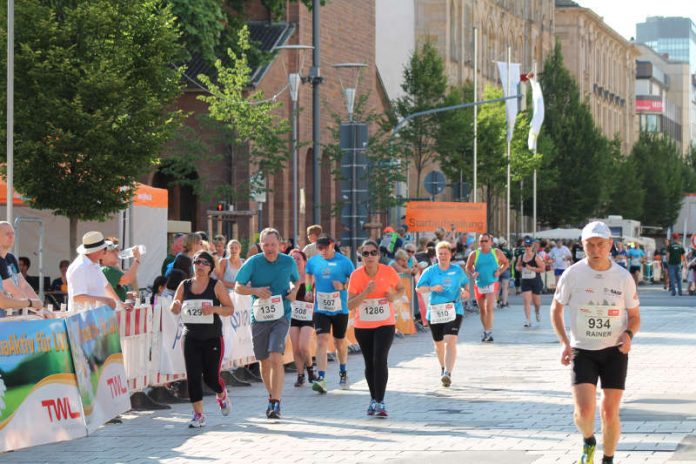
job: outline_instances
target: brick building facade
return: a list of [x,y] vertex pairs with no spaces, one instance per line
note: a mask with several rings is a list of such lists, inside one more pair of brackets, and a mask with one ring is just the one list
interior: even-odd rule
[[[347,115],[337,71],[330,65],[348,62],[364,63],[368,65],[362,72],[358,92],[369,94],[368,107],[378,112],[384,111],[387,99],[380,84],[375,65],[375,0],[333,0],[321,8],[320,31],[320,57],[321,75],[324,80],[321,86],[321,145],[333,143],[330,129],[334,124],[334,114]],[[313,222],[312,85],[302,85],[299,92],[298,145],[300,215],[298,227],[300,240],[304,240],[304,229]],[[292,170],[289,162],[281,173],[267,180],[270,191],[261,212],[261,226],[276,226],[286,238],[291,236],[292,222]],[[291,97],[286,87],[288,73],[297,69],[298,51],[282,49],[266,69],[253,91],[263,91],[266,98],[277,94],[282,107],[278,110],[283,117],[290,119]],[[199,162],[197,175],[209,185],[226,184],[233,185],[250,177],[249,167],[238,159],[243,146],[220,146],[223,160]],[[207,211],[215,208],[218,199],[213,198],[208,201],[198,199],[188,188],[172,187],[170,191],[170,219],[191,220],[193,230],[207,230]],[[331,210],[339,195],[338,183],[332,175],[335,167],[322,156],[321,171],[321,224],[334,235],[340,235],[341,225]],[[288,2],[282,22],[290,26],[284,45],[312,45],[312,13],[300,2]],[[237,238],[249,238],[259,227],[257,216],[258,206],[254,201],[238,201],[232,206],[239,214],[235,229]],[[199,115],[207,111],[206,104],[196,99],[204,90],[189,87],[178,101],[179,109]],[[269,21],[267,10],[258,2],[251,5],[246,13],[250,21]],[[186,123],[204,137],[213,137],[193,116]],[[169,180],[154,172],[149,179],[155,186],[166,187]],[[301,74],[306,76],[312,63],[311,50],[304,52],[304,64]],[[290,135],[287,149],[291,150]]]

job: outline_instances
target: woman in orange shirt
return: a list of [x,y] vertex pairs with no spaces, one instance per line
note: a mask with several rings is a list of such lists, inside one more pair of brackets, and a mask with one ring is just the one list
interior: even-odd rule
[[395,335],[395,320],[393,302],[403,294],[404,287],[399,276],[392,267],[380,263],[379,245],[374,240],[367,240],[362,244],[361,253],[364,265],[356,269],[349,278],[348,291],[348,306],[353,314],[355,334],[365,361],[365,375],[372,398],[366,413],[371,416],[387,417],[384,399],[388,377],[388,354]]

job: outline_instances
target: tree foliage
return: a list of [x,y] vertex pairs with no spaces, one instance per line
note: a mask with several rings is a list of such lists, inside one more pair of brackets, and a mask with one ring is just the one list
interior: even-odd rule
[[[403,73],[404,80],[401,86],[405,95],[395,100],[389,115],[389,122],[393,128],[399,119],[420,111],[441,107],[447,90],[447,79],[444,73],[444,62],[431,42],[425,42],[412,55]],[[421,180],[422,173],[426,166],[436,158],[437,153],[435,149],[439,126],[439,120],[437,116],[431,115],[413,119],[400,131],[396,145],[402,154],[403,158],[412,162],[416,170],[416,196],[420,196]]]
[[[224,124],[225,128],[231,132],[238,143],[249,143],[248,155],[250,172],[259,173],[265,178],[277,173],[284,167],[289,160],[291,154],[288,148],[288,135],[290,128],[287,120],[281,117],[276,110],[282,104],[264,99],[263,91],[246,96],[251,73],[246,52],[250,49],[248,27],[242,27],[238,34],[238,44],[239,54],[229,49],[230,67],[224,66],[219,58],[215,63],[218,78],[216,83],[204,75],[198,76],[211,94],[198,97],[208,104],[211,118]],[[249,182],[249,194],[266,190],[265,186]]]
[[[17,190],[28,197],[32,206],[69,217],[71,221],[71,244],[75,243],[76,220],[102,220],[125,207],[132,197],[135,180],[150,170],[177,120],[177,115],[168,108],[180,93],[180,72],[170,65],[181,52],[177,42],[178,34],[171,11],[155,0],[114,2],[106,0],[55,2],[44,0],[25,0],[16,4],[15,109],[15,149],[14,178]],[[0,107],[4,120],[5,96],[3,92]],[[7,24],[3,10],[2,26]]]

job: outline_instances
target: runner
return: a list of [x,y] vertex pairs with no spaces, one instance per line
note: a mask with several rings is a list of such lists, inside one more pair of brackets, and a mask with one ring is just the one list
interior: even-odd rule
[[[509,306],[509,293],[510,283],[512,276],[512,268],[510,265],[505,271],[500,274],[499,279],[500,287],[498,307],[503,308]],[[504,238],[500,238],[498,244],[498,248],[505,256],[509,262],[513,262],[513,252],[507,246],[507,242]]]
[[541,294],[543,286],[540,273],[545,271],[545,265],[541,257],[536,254],[532,237],[526,236],[523,242],[525,249],[524,253],[518,257],[515,269],[521,276],[521,289],[523,298],[525,318],[525,322],[524,327],[528,328],[532,326],[531,319],[531,304],[533,301],[535,308],[535,312],[537,323],[541,320],[540,312],[541,302]]
[[496,296],[498,292],[498,278],[509,266],[508,260],[500,250],[492,249],[492,235],[485,233],[479,237],[479,248],[468,257],[466,268],[468,275],[475,279],[474,292],[480,314],[480,319],[483,327],[482,342],[493,343],[493,314]]
[[371,395],[371,399],[367,411],[368,416],[388,417],[384,399],[388,378],[388,356],[395,334],[395,316],[392,302],[404,295],[404,287],[399,276],[393,268],[379,263],[380,255],[378,243],[369,239],[362,244],[361,253],[364,265],[360,267],[350,275],[348,291],[349,295],[348,305],[354,316],[355,335],[364,358],[365,366],[365,375]]
[[561,275],[569,267],[573,260],[570,250],[565,246],[561,240],[557,240],[555,248],[554,246],[549,253],[549,257],[552,262],[552,266],[554,271],[555,285],[557,285]]
[[449,387],[451,383],[451,378],[457,354],[457,339],[464,313],[462,301],[468,299],[469,294],[465,287],[470,281],[460,266],[450,264],[452,256],[452,247],[450,243],[442,241],[436,245],[438,264],[425,270],[417,284],[416,291],[420,293],[429,293],[429,301],[426,318],[429,322],[437,356],[441,367],[441,382],[444,387]]
[[312,389],[322,394],[328,391],[325,378],[327,366],[327,351],[330,337],[332,333],[339,362],[339,386],[343,389],[349,389],[346,367],[348,356],[348,348],[345,336],[348,325],[349,313],[346,291],[349,277],[354,270],[353,263],[343,255],[336,253],[333,238],[326,234],[322,234],[316,241],[316,246],[319,253],[310,259],[307,264],[307,282],[310,287],[315,284],[314,323],[317,339],[316,359],[318,371],[317,378],[313,383]]
[[314,332],[313,313],[313,293],[307,291],[306,274],[305,270],[307,262],[307,258],[304,252],[298,249],[294,249],[289,253],[297,265],[299,274],[298,289],[295,301],[291,303],[292,311],[291,324],[289,334],[293,350],[293,355],[297,373],[297,379],[294,385],[301,388],[305,382],[304,370],[307,370],[307,379],[311,384],[315,379],[315,369],[316,365],[312,363],[312,357],[310,349],[312,332]]
[[280,402],[284,383],[284,369],[282,358],[285,351],[285,344],[290,325],[291,311],[290,303],[295,300],[299,286],[295,285],[291,290],[291,283],[296,284],[299,280],[298,269],[293,258],[280,252],[281,234],[274,228],[265,228],[260,235],[260,245],[263,252],[254,255],[243,264],[238,273],[235,291],[242,295],[252,295],[251,323],[253,348],[256,359],[260,362],[262,379],[269,394],[269,400],[266,412],[267,418],[278,419],[281,414]]
[[642,266],[645,261],[645,254],[643,250],[633,242],[629,244],[629,249],[627,252],[629,259],[629,270],[633,278],[636,285],[638,285],[642,269]]
[[614,261],[620,266],[625,269],[628,269],[628,253],[624,248],[623,243],[620,239],[615,242],[615,248],[612,252],[612,256]]
[[[582,241],[587,258],[571,266],[560,279],[551,307],[552,325],[562,345],[561,364],[566,365],[572,364],[572,381],[575,406],[574,418],[577,429],[582,433],[584,441],[580,464],[593,463],[596,441],[594,436],[597,380],[600,379],[603,392],[601,407],[603,442],[603,464],[612,464],[621,429],[619,413],[620,402],[625,385],[629,353],[634,335],[639,330],[640,324],[639,302],[635,283],[627,271],[610,260],[611,233],[607,225],[598,221],[587,224],[582,232]],[[570,329],[570,341],[566,333],[564,322],[564,309],[567,305],[569,311]]]
[[182,338],[189,396],[194,412],[193,417],[189,424],[189,428],[199,428],[205,426],[206,418],[203,412],[203,391],[201,377],[208,387],[216,392],[217,403],[223,415],[227,416],[230,411],[230,404],[224,380],[220,376],[220,368],[223,360],[224,350],[221,316],[229,316],[233,314],[233,306],[228,293],[222,283],[210,277],[214,267],[214,257],[207,252],[201,251],[194,255],[194,276],[180,283],[176,291],[170,310],[175,314],[181,314],[181,318],[184,323],[184,329]]

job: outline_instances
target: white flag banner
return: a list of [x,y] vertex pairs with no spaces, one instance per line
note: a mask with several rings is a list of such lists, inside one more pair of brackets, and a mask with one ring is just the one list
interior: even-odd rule
[[[510,81],[508,82],[508,62],[496,62],[497,64],[503,90],[503,93],[505,97],[517,95],[518,90],[518,86],[520,82],[520,63],[510,63]],[[517,99],[506,100],[507,137],[508,142],[512,140],[516,118],[519,110]]]
[[543,96],[541,87],[537,80],[532,78],[530,81],[532,89],[533,111],[528,138],[528,146],[530,150],[536,153],[537,147],[537,141],[545,115]]

